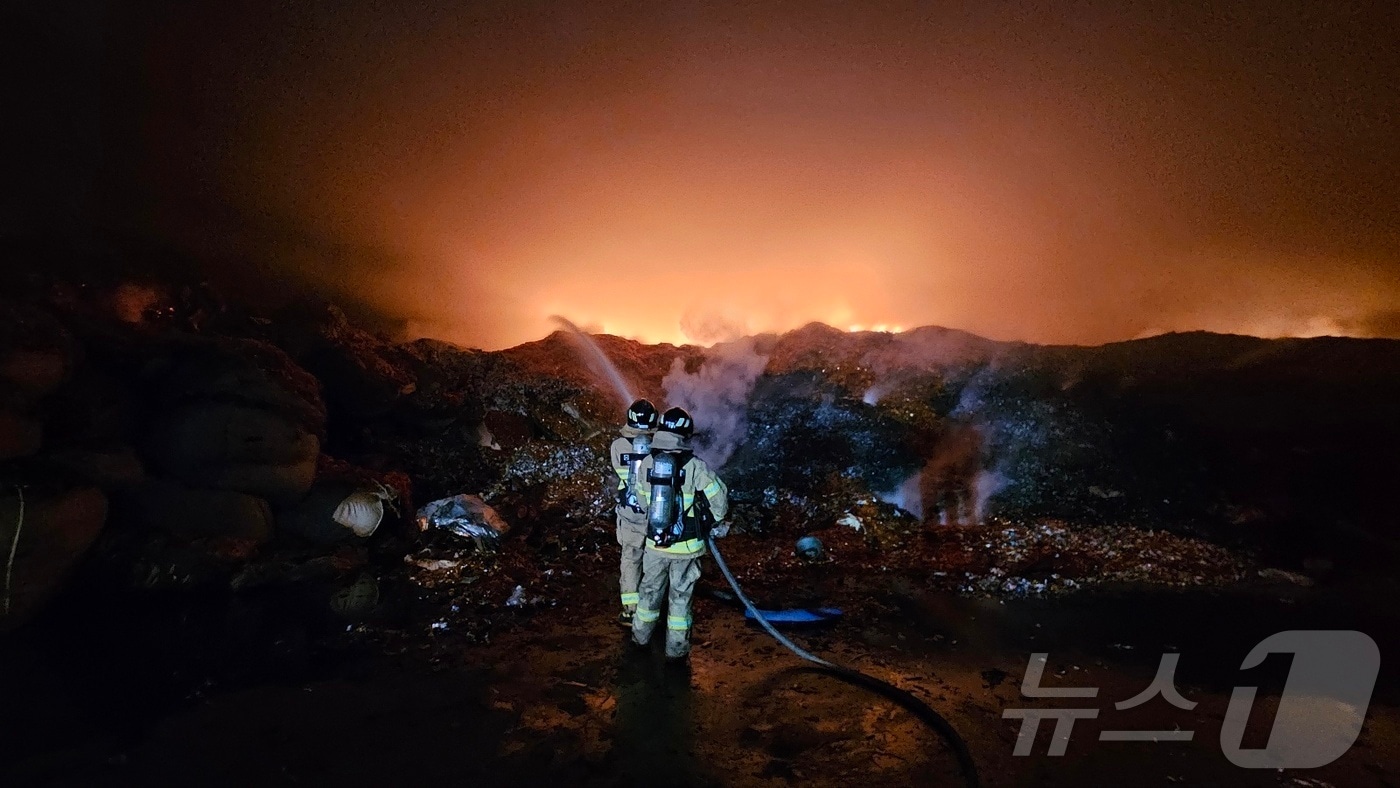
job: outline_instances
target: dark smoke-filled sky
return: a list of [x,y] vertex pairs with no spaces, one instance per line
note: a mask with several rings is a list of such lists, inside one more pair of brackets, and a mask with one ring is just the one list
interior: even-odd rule
[[1090,343],[1195,328],[1269,335],[1400,335],[1400,54],[1397,4],[1242,2],[893,3],[889,2],[343,2],[19,0],[6,9],[6,59],[24,142],[2,206],[5,230],[83,220],[168,242],[234,271],[258,258],[330,297],[370,307],[413,333],[495,348],[542,336],[556,313],[595,329],[653,340],[713,340],[737,331],[784,329],[817,319],[843,328],[943,324],[1002,339]]

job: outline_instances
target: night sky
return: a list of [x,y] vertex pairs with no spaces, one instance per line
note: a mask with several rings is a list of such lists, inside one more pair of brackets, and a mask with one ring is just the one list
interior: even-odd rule
[[1270,335],[1400,335],[1400,4],[1247,2],[885,3],[484,2],[112,2],[6,2],[0,35],[11,140],[0,217],[3,232],[100,226],[170,244],[234,274],[255,259],[300,284],[398,321],[405,331],[493,349],[545,335],[555,313],[595,329],[657,341],[713,341],[735,332],[786,329],[817,319],[842,328],[941,324],[1008,340],[1091,343],[1193,328]]

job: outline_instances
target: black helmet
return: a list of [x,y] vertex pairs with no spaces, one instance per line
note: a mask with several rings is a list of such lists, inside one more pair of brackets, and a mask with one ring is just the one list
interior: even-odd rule
[[627,415],[627,426],[641,430],[652,430],[656,428],[658,419],[658,413],[653,403],[646,399],[638,399],[629,407]]
[[684,408],[674,407],[669,409],[662,415],[658,430],[673,433],[685,438],[691,437],[694,431],[694,422],[690,415]]

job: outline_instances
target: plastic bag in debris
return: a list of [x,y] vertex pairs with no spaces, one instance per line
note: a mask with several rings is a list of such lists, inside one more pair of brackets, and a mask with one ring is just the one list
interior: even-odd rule
[[517,585],[508,600],[505,602],[506,606],[515,607],[522,605],[524,602],[524,591],[523,586]]
[[363,538],[370,536],[377,530],[384,516],[386,504],[391,511],[398,512],[393,503],[397,496],[394,490],[382,484],[375,483],[373,488],[359,489],[347,497],[338,505],[333,514],[333,520],[338,524],[349,529],[357,536]]
[[486,504],[481,497],[473,495],[459,495],[431,502],[420,509],[417,514],[418,529],[425,531],[430,527],[446,530],[459,536],[473,540],[479,550],[490,552],[495,550],[501,536],[509,530],[508,525],[493,508]]

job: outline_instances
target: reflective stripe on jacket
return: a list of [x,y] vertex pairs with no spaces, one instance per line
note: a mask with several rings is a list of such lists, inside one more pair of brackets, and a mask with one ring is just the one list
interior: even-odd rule
[[632,450],[632,441],[627,437],[617,437],[610,446],[611,464],[618,479],[616,490],[625,490],[628,484],[630,469],[628,465],[622,458],[624,454],[629,454]]

